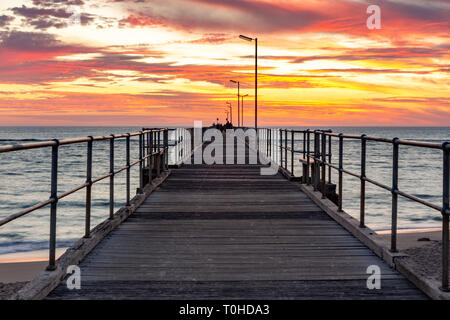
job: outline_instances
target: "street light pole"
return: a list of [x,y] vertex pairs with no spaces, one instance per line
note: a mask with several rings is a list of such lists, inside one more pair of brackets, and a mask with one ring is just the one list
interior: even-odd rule
[[250,42],[254,40],[255,42],[255,113],[255,127],[256,133],[258,129],[257,114],[257,78],[258,74],[257,69],[257,59],[258,53],[257,49],[258,45],[258,40],[257,38],[253,38],[255,39],[242,35],[240,35],[239,38]]

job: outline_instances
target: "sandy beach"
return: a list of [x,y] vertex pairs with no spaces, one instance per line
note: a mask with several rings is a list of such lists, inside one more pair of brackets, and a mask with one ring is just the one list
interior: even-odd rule
[[[10,295],[19,290],[29,281],[35,277],[46,268],[47,264],[48,254],[48,250],[38,250],[40,251],[23,252],[0,255],[0,299],[7,299]],[[63,254],[66,248],[60,248],[56,250],[57,257]]]
[[[410,266],[414,271],[414,273],[430,280],[435,280],[440,282],[442,277],[442,238],[442,233],[440,229],[425,229],[421,230],[401,230],[398,234],[398,250],[408,255],[411,262]],[[380,232],[379,233],[389,246],[390,242],[390,231]]]
[[[397,237],[397,246],[398,250],[402,251],[414,248],[417,248],[429,245],[432,242],[441,241],[441,237],[442,237],[440,228],[430,228],[428,229],[404,229],[398,230]],[[381,236],[384,239],[387,246],[390,247],[391,235],[391,230],[385,230],[383,231],[377,231],[377,234]]]

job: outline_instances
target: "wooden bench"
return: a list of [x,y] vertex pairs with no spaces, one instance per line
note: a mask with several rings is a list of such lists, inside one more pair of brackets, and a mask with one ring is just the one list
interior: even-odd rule
[[[314,161],[312,158],[308,158],[308,157],[306,158],[300,158],[299,160],[302,165],[303,172],[302,175],[302,183],[306,184],[308,182],[309,176],[309,167],[314,165]],[[313,180],[312,177],[314,173],[314,170],[311,170],[311,180]]]

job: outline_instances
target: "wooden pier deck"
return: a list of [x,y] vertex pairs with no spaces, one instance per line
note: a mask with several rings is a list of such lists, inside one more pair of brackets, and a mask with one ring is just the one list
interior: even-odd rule
[[[155,192],[151,194],[140,208],[100,243],[81,263],[81,290],[68,290],[64,280],[46,299],[427,299],[422,293],[400,274],[389,267],[358,240],[333,220],[306,196],[295,183],[289,181],[279,174],[274,176],[261,176],[259,165],[187,165],[173,171],[171,175]],[[368,275],[365,270],[371,265],[378,265],[381,270],[381,290],[369,290],[366,286]]]

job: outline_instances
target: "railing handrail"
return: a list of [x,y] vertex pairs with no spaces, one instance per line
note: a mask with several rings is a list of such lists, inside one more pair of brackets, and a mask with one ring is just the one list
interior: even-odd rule
[[[272,131],[275,132],[273,140],[277,143],[277,133],[279,137],[279,159],[278,164],[289,174],[294,178],[294,154],[303,152],[303,157],[314,161],[307,160],[303,164],[303,170],[302,183],[312,184],[316,192],[321,185],[322,198],[326,197],[326,170],[328,166],[328,183],[331,183],[331,169],[339,171],[339,187],[337,203],[338,211],[342,211],[343,173],[347,174],[360,180],[360,227],[365,228],[365,197],[366,182],[392,193],[391,242],[390,248],[392,252],[397,252],[397,222],[398,200],[399,195],[410,200],[440,212],[443,218],[442,223],[442,289],[450,292],[449,281],[449,267],[448,260],[450,253],[449,245],[450,187],[450,142],[437,143],[424,141],[419,141],[395,138],[391,139],[373,136],[335,133],[330,130],[301,130],[278,128],[261,128],[262,136],[267,138],[267,150],[272,149]],[[398,171],[399,165],[399,146],[406,146],[438,150],[443,152],[443,175],[442,206],[434,204],[409,193],[400,190],[398,185],[399,175]],[[366,175],[367,147],[367,141],[372,141],[390,144],[393,148],[392,159],[392,185],[390,186],[370,178]],[[360,172],[355,172],[345,169],[343,163],[343,145],[345,139],[361,140]],[[339,165],[331,163],[332,138],[337,138],[339,142]],[[301,151],[295,148],[295,136],[298,132],[303,134],[303,147]],[[288,164],[288,150],[291,154],[289,171]],[[313,140],[310,135],[314,135]]]
[[[56,266],[55,262],[56,236],[56,214],[58,201],[81,190],[86,189],[86,198],[85,207],[86,211],[85,224],[85,237],[90,237],[91,203],[91,189],[93,185],[105,179],[110,178],[109,216],[111,220],[114,216],[114,176],[126,170],[126,206],[130,206],[130,169],[139,164],[139,184],[138,193],[142,193],[146,183],[150,183],[152,178],[152,169],[156,169],[156,176],[168,168],[169,158],[169,128],[153,128],[149,129],[143,128],[143,130],[131,133],[115,134],[94,137],[92,136],[60,140],[56,139],[42,142],[29,143],[0,146],[0,153],[5,153],[17,151],[51,147],[51,187],[50,198],[35,204],[18,212],[11,214],[0,220],[0,226],[4,226],[10,222],[37,210],[50,205],[50,238],[48,270],[54,270]],[[58,153],[60,146],[78,144],[87,143],[86,181],[63,194],[58,194]],[[99,177],[92,178],[92,159],[93,141],[109,140],[109,172]],[[126,138],[126,164],[117,169],[115,168],[114,153],[114,140]],[[130,162],[130,137],[139,136],[139,157],[136,161]],[[175,129],[176,142],[173,146],[177,147],[183,143],[182,151],[189,146],[183,138],[187,130],[181,129]],[[144,184],[144,169],[147,170],[147,182]],[[143,167],[147,162],[147,168]]]
[[332,133],[319,130],[318,133],[323,133],[328,136],[339,138],[341,135],[345,139],[353,139],[360,140],[364,139],[368,141],[382,142],[387,143],[394,143],[394,142],[400,145],[407,145],[411,146],[428,148],[435,149],[443,149],[445,144],[448,144],[448,142],[438,143],[405,139],[400,139],[396,138],[392,139],[374,136],[360,135],[355,135],[336,133]]
[[156,129],[146,130],[130,133],[125,134],[113,135],[90,137],[85,137],[66,139],[56,141],[55,139],[53,140],[20,144],[14,144],[10,145],[0,146],[0,153],[12,152],[13,151],[26,150],[40,148],[56,146],[58,142],[59,146],[66,145],[74,144],[92,141],[96,141],[116,139],[125,138],[129,135],[131,137],[152,132],[162,132],[169,129],[165,128],[161,129]]

